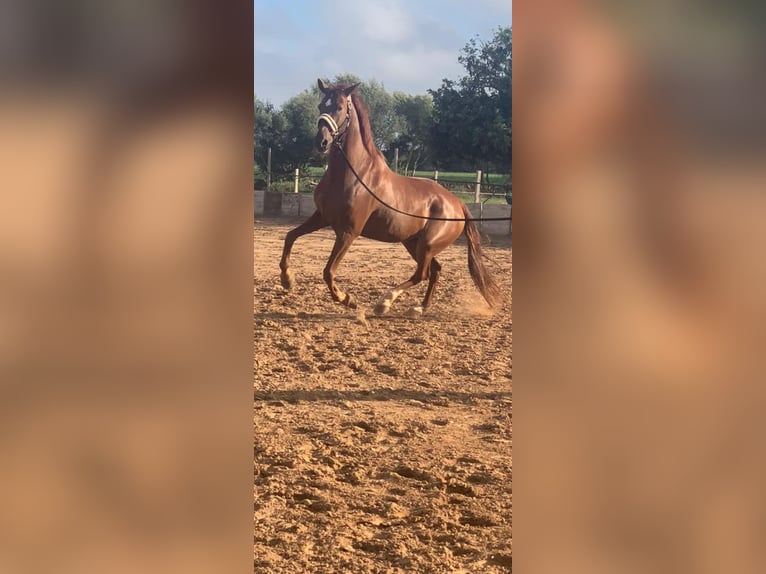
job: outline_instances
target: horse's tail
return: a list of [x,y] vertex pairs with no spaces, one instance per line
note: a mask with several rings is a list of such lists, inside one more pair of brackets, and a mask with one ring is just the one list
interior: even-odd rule
[[468,249],[468,268],[474,284],[493,311],[499,308],[501,301],[501,292],[490,273],[488,268],[484,265],[480,236],[467,206],[463,203],[463,214],[466,219],[464,231],[466,237]]

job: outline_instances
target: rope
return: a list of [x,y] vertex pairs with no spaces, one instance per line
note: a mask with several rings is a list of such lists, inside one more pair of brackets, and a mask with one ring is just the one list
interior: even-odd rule
[[486,218],[447,218],[441,217],[425,216],[409,213],[392,206],[384,201],[369,188],[361,178],[351,164],[341,145],[335,140],[335,145],[342,155],[347,165],[358,181],[369,194],[382,205],[391,210],[400,214],[419,219],[438,221],[447,221],[462,222],[473,221],[477,222],[488,221],[511,221],[512,217]]

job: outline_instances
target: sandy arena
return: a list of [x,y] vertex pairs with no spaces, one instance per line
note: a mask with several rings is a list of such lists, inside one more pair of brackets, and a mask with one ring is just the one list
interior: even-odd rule
[[496,316],[488,316],[486,305],[469,278],[464,238],[437,256],[444,268],[431,309],[420,320],[405,317],[406,310],[420,302],[425,291],[425,281],[400,297],[386,317],[374,317],[371,308],[382,294],[411,275],[415,266],[403,246],[358,239],[344,259],[335,277],[341,290],[352,293],[365,312],[348,310],[332,301],[321,275],[335,236],[329,228],[297,240],[291,263],[298,284],[289,293],[280,286],[278,265],[285,233],[301,221],[257,219],[254,228],[254,560],[256,573],[506,573],[511,571],[512,476],[511,305],[512,249],[508,238],[483,239],[490,267],[507,300]]

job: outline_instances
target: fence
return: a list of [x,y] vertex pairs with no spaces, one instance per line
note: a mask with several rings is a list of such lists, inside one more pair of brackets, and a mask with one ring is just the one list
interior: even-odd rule
[[[444,178],[440,178],[439,171],[435,169],[431,178],[453,193],[462,195],[465,200],[472,199],[474,203],[485,203],[492,199],[501,199],[510,204],[512,196],[512,183],[495,184],[483,181],[481,170],[477,170],[473,181]],[[266,179],[256,180],[256,189],[278,192],[312,192],[319,181],[319,178],[308,173],[303,173],[298,169],[291,173],[272,173],[271,168],[271,148],[269,148],[267,158],[267,170]],[[394,171],[398,172],[398,149],[395,149]]]
[[435,170],[432,178],[450,191],[467,195],[472,197],[475,203],[485,202],[493,198],[501,198],[510,203],[512,192],[512,184],[495,184],[482,181],[482,171],[477,169],[474,182],[467,182],[463,180],[447,179],[439,177],[439,170]]
[[273,173],[269,176],[267,173],[266,179],[255,178],[255,189],[275,192],[312,193],[321,178],[306,172],[297,169],[291,172]]

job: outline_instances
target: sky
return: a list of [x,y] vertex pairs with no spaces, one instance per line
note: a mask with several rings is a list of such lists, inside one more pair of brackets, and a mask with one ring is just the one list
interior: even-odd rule
[[444,78],[456,79],[464,73],[457,59],[461,49],[473,36],[490,39],[495,28],[512,24],[512,0],[254,0],[254,89],[256,96],[279,106],[286,100],[315,84],[318,77],[328,80],[341,73],[352,73],[366,81],[373,79],[381,81],[389,92],[398,91],[414,94],[425,94],[429,88],[437,89]]

